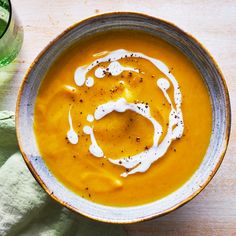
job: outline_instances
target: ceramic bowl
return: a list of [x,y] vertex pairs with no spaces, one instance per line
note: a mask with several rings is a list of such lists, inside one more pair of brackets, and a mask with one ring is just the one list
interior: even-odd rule
[[[47,46],[34,61],[25,77],[18,96],[16,112],[16,121],[17,135],[20,149],[26,163],[35,178],[48,194],[57,201],[68,208],[85,216],[101,221],[112,223],[129,223],[138,222],[165,214],[172,211],[195,197],[210,181],[222,162],[227,146],[230,130],[230,105],[228,91],[223,77],[218,67],[213,59],[209,54],[197,40],[174,25],[165,21],[141,14],[133,13],[110,13],[87,19],[69,28],[60,35]],[[198,68],[209,91],[212,105],[213,119],[212,132],[209,146],[206,154],[200,166],[191,178],[181,187],[176,191],[162,199],[148,204],[132,207],[114,207],[97,204],[82,198],[63,186],[50,172],[41,157],[35,141],[35,136],[33,128],[34,108],[36,96],[44,76],[56,58],[66,49],[84,37],[90,35],[111,29],[134,29],[148,32],[167,41],[183,52],[194,64]]]

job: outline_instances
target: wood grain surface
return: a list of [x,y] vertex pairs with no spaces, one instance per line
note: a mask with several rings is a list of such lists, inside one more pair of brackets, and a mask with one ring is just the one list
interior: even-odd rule
[[133,0],[129,1],[125,0],[83,0],[59,0],[55,1],[41,0],[11,0],[15,11],[22,22],[25,35],[23,47],[19,56],[13,63],[6,67],[0,69],[0,110],[6,109],[11,110],[15,109],[16,98],[19,86],[28,67],[39,52],[55,37],[67,27],[87,17],[98,14],[113,11],[134,11],[149,14],[172,22],[184,30],[195,36],[210,52],[218,63],[224,74],[230,93],[232,113],[232,123],[231,136],[228,150],[222,165],[214,178],[204,191],[189,203],[181,208],[172,213],[161,218],[142,223],[124,226],[129,235],[141,236],[163,235],[236,235],[236,116],[236,0],[181,0]]

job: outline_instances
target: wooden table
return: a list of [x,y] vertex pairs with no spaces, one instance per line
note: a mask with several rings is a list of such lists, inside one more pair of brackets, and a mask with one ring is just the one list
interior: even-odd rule
[[231,139],[225,159],[220,169],[214,178],[205,190],[193,200],[183,207],[168,215],[158,219],[142,223],[124,226],[129,235],[138,235],[142,236],[155,235],[236,235],[236,119],[236,8],[236,0],[227,0],[223,1],[211,0],[172,0],[168,1],[164,0],[134,0],[130,1],[124,0],[83,0],[59,0],[55,1],[41,0],[12,0],[13,5],[24,26],[25,35],[23,47],[19,56],[12,64],[0,70],[0,110],[6,109],[10,110],[14,110],[18,88],[29,65],[36,56],[50,41],[67,27],[80,20],[93,15],[111,11],[136,11],[145,13],[171,21],[186,31],[192,34],[204,44],[209,50],[218,63],[222,70],[226,79],[231,97],[232,115],[232,126]]

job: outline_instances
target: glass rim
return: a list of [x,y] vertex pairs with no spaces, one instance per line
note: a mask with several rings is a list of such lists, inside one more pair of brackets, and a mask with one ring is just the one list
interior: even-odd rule
[[11,1],[9,0],[7,0],[9,4],[9,16],[7,24],[4,30],[0,36],[0,39],[4,36],[8,29],[11,21],[12,15],[12,8]]

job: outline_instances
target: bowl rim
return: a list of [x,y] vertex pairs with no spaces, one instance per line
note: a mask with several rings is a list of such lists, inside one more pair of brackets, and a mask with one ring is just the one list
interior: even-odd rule
[[[52,40],[43,48],[30,65],[26,72],[19,89],[17,97],[15,115],[16,128],[16,132],[17,140],[20,151],[27,166],[30,171],[36,180],[48,195],[63,206],[73,211],[91,219],[96,220],[101,222],[119,224],[129,224],[134,223],[141,222],[165,215],[183,206],[194,198],[207,186],[218,170],[224,158],[228,145],[230,136],[231,124],[231,111],[230,98],[227,86],[226,81],[221,70],[211,54],[200,42],[189,33],[183,30],[174,24],[164,19],[143,13],[138,12],[120,11],[115,11],[106,13],[93,15],[77,22],[68,27]],[[20,104],[23,90],[27,82],[28,77],[32,69],[51,46],[52,46],[65,35],[72,30],[81,24],[85,23],[98,17],[112,16],[113,15],[128,15],[139,16],[143,17],[148,18],[154,21],[160,21],[168,25],[173,27],[189,38],[198,46],[203,49],[207,56],[212,60],[213,64],[218,72],[223,86],[222,87],[224,91],[225,95],[225,99],[226,105],[225,109],[226,115],[226,121],[224,140],[222,147],[219,153],[217,163],[211,174],[208,177],[200,187],[188,197],[179,203],[167,209],[161,213],[157,213],[140,218],[129,220],[118,221],[100,218],[95,216],[91,214],[87,214],[75,208],[71,205],[63,201],[53,194],[47,187],[44,183],[41,178],[32,165],[23,149],[21,144],[21,140],[19,128],[19,119]]]

